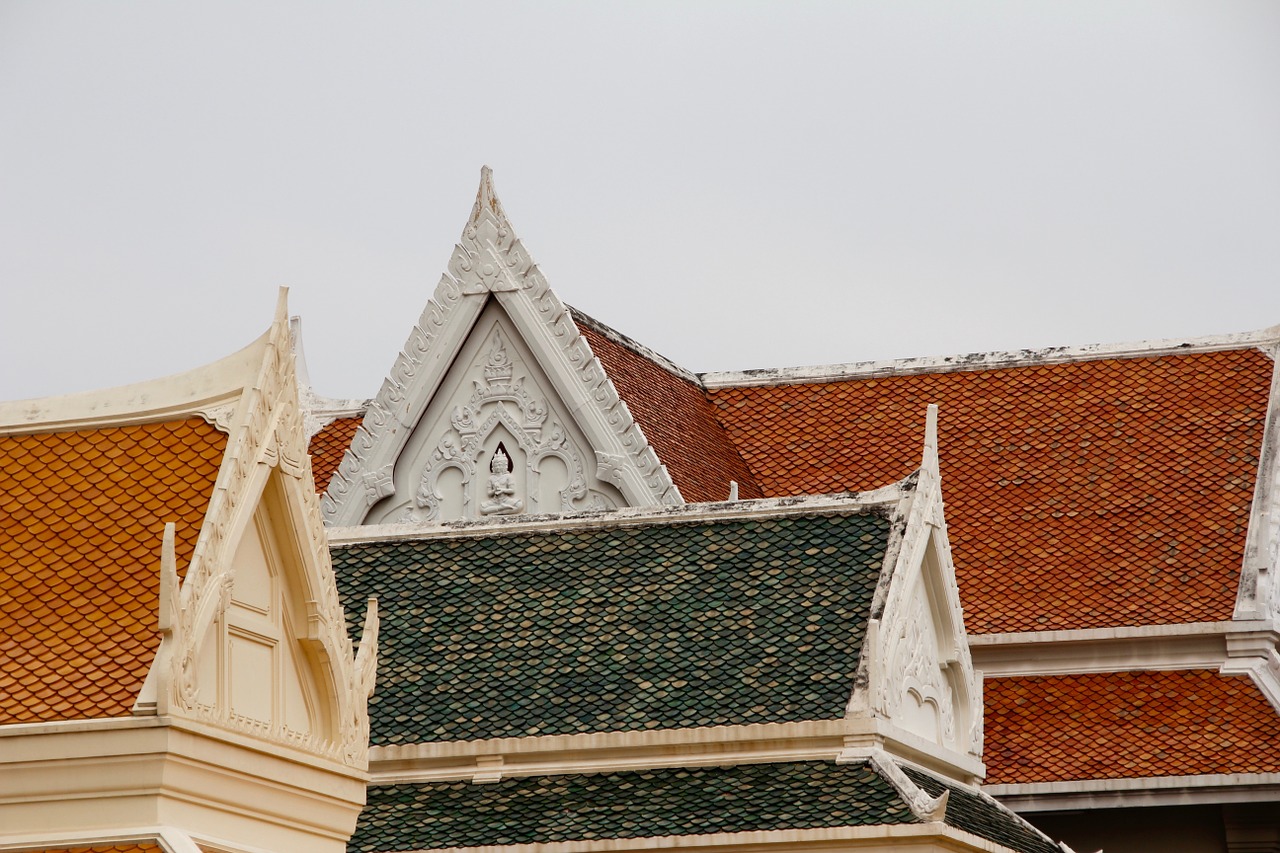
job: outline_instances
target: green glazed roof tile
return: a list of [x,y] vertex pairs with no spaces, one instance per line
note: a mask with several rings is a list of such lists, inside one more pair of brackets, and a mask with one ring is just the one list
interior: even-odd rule
[[[349,853],[395,853],[428,849],[566,841],[920,823],[893,786],[865,761],[839,765],[828,761],[798,762],[513,778],[486,785],[467,782],[409,783],[370,786],[366,805],[348,847]],[[951,790],[944,823],[1021,853],[1061,853],[1059,847],[988,796],[941,780],[918,769],[903,767],[910,778],[932,796]]]
[[357,544],[333,549],[333,561],[354,638],[367,596],[378,595],[381,619],[378,684],[370,706],[373,745],[520,736],[777,722],[841,718],[850,693],[891,523],[881,514],[867,513],[549,531]]
[[581,840],[910,823],[917,822],[894,788],[866,764],[844,765],[818,761],[796,763],[660,769],[628,772],[516,778],[490,784],[459,782],[370,786],[366,805],[348,849],[352,853],[386,853],[437,848]]
[[1061,848],[989,796],[955,785],[944,782],[929,774],[914,768],[904,767],[904,771],[912,781],[934,798],[947,789],[951,790],[944,821],[952,827],[974,834],[1022,853],[1061,853]]

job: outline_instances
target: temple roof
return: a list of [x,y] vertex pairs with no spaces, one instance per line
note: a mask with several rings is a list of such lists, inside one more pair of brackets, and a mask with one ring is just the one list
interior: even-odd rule
[[1226,675],[1203,669],[988,678],[985,682],[988,784],[999,784],[1217,774],[1280,773],[1280,717],[1248,675]]
[[[349,849],[355,853],[377,853],[586,840],[646,838],[847,827],[896,826],[924,823],[881,769],[867,761],[839,764],[825,760],[787,763],[652,769],[622,772],[515,778],[484,786],[462,782],[412,783],[373,786]],[[1057,846],[985,795],[938,780],[923,771],[905,770],[911,781],[933,797],[948,791],[944,824],[1022,853],[1061,853]]]
[[158,560],[164,523],[177,522],[176,552],[185,568],[195,547],[226,444],[226,436],[198,417],[149,424],[44,434],[0,435],[0,659],[0,723],[33,722],[128,715],[160,643],[156,619],[159,588]]
[[415,538],[334,546],[331,554],[349,617],[368,596],[377,596],[382,614],[379,687],[370,704],[373,744],[830,719],[842,718],[853,686],[871,604],[891,529],[883,508],[834,515],[711,519],[680,523],[663,517],[638,524]]
[[707,391],[730,435],[769,497],[873,487],[896,479],[912,467],[920,429],[914,414],[928,402],[940,405],[940,452],[950,536],[970,633],[1027,631],[1224,620],[1232,617],[1274,365],[1269,356],[1253,348],[931,373],[920,373],[783,385],[715,388]]
[[765,496],[717,417],[717,413],[697,378],[577,310],[572,311],[574,320],[612,380],[621,398],[625,401],[687,502],[723,501],[730,494],[730,481],[737,482],[739,498],[747,499]]

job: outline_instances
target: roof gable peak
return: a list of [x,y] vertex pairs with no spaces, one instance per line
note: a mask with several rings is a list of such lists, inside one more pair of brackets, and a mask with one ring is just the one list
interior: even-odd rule
[[[327,525],[342,526],[397,519],[414,521],[520,513],[534,507],[555,512],[612,506],[653,506],[683,503],[680,493],[580,331],[569,309],[558,299],[517,238],[494,190],[491,169],[484,167],[474,206],[441,280],[358,429],[321,503]],[[513,375],[494,371],[494,357],[511,358]],[[490,470],[500,443],[506,471]]]

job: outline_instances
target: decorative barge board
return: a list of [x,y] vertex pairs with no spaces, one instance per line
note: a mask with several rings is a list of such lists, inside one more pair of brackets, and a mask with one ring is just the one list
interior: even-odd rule
[[311,475],[282,290],[274,324],[258,341],[228,359],[182,376],[90,394],[0,406],[0,458],[15,462],[0,467],[7,502],[0,555],[0,594],[35,589],[23,615],[4,626],[10,651],[0,672],[0,850],[28,850],[144,839],[171,853],[309,851],[342,853],[365,798],[368,733],[367,703],[375,674],[378,620],[372,603],[358,605],[363,615],[359,654],[348,636]]
[[447,269],[377,396],[373,399],[321,502],[325,521],[332,526],[490,518],[527,513],[555,513],[684,503],[679,492],[576,324],[518,240],[494,192],[491,171],[485,167],[475,205]]

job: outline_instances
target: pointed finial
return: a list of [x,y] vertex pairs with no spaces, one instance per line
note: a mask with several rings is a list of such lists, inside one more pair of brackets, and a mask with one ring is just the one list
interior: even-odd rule
[[939,410],[937,404],[929,404],[927,408],[925,434],[922,461],[922,468],[936,472],[939,466],[938,455],[938,414]]
[[162,537],[158,611],[158,629],[162,632],[170,632],[175,625],[179,604],[179,594],[180,584],[177,572],[177,564],[175,547],[176,525],[172,522],[166,522]]
[[480,184],[470,220],[470,225],[476,225],[485,214],[491,216],[499,222],[505,222],[506,217],[495,191],[493,182],[492,169],[486,165],[482,167]]
[[288,296],[289,288],[284,286],[278,287],[278,292],[274,321],[285,325],[289,325],[288,304]]

